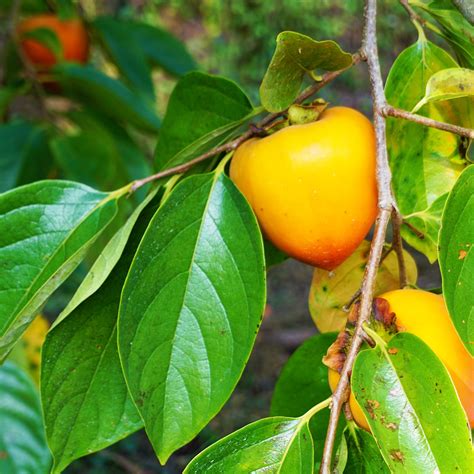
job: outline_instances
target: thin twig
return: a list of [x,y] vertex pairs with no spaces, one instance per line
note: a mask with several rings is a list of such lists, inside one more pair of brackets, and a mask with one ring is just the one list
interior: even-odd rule
[[474,129],[467,128],[447,123],[434,120],[433,119],[416,114],[400,109],[394,107],[390,105],[387,105],[381,110],[385,117],[389,116],[403,119],[417,123],[426,126],[449,132],[471,139],[474,139]]
[[399,282],[400,288],[405,288],[408,284],[406,268],[403,249],[403,244],[401,234],[401,226],[403,222],[403,219],[399,211],[394,206],[392,213],[392,231],[393,235],[392,240],[392,246],[396,253],[397,257],[399,273]]
[[408,0],[400,0],[400,3],[405,9],[413,22],[417,22],[421,25],[424,25],[426,20],[417,13],[409,4]]
[[422,240],[425,239],[425,234],[414,226],[411,223],[404,219],[402,219],[402,224],[408,227],[418,238]]
[[[133,192],[148,183],[172,175],[185,172],[195,165],[221,153],[228,152],[234,150],[244,142],[254,136],[261,129],[272,122],[286,112],[286,110],[281,112],[269,114],[239,137],[224,144],[214,148],[183,164],[170,168],[164,170],[145,178],[134,181],[129,192]],[[329,72],[323,75],[320,81],[308,87],[299,95],[295,101],[298,105],[316,93],[326,85],[349,68],[347,68],[336,71]],[[357,53],[353,55],[353,61],[351,66],[361,62],[361,55]]]
[[[351,307],[360,296],[363,289],[359,288],[352,296],[348,302],[341,309],[345,312],[349,312],[349,311]],[[379,266],[381,265],[388,256],[394,249],[393,245],[392,245],[386,249],[381,256]]]
[[369,256],[362,284],[361,301],[358,318],[355,330],[341,374],[339,382],[334,393],[329,422],[321,465],[320,472],[324,474],[331,474],[331,462],[338,420],[348,387],[349,377],[358,352],[363,342],[363,324],[367,322],[370,316],[376,276],[384,246],[386,233],[393,207],[394,201],[391,190],[391,172],[389,167],[386,143],[386,129],[385,120],[382,111],[386,104],[377,48],[376,29],[376,0],[366,0],[364,33],[363,38],[363,50],[367,59],[373,104],[374,118],[374,125],[376,138],[378,201],[379,210]]

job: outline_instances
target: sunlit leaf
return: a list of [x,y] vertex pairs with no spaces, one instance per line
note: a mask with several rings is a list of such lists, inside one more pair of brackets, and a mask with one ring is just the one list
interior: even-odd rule
[[127,192],[126,188],[110,193],[102,193],[78,183],[51,180],[38,182],[17,188],[0,196],[0,359],[4,358],[14,344],[26,329],[40,307],[61,283],[66,279],[82,260],[91,245],[116,215],[118,207],[118,199]]
[[356,359],[351,378],[352,389],[366,416],[372,432],[391,471],[395,473],[415,472],[419,473],[448,472],[470,472],[474,461],[467,419],[447,370],[428,346],[415,336],[408,333],[399,333],[385,346],[362,351]]
[[[390,162],[393,173],[393,187],[399,208],[404,217],[416,215],[417,219],[422,221],[422,225],[435,229],[430,233],[432,238],[426,239],[408,232],[410,245],[422,252],[432,261],[436,260],[437,250],[437,230],[441,224],[437,205],[433,204],[450,190],[463,168],[464,158],[461,154],[461,138],[457,135],[400,119],[390,118],[387,122],[387,138]],[[429,78],[438,71],[457,67],[455,61],[443,50],[421,36],[418,41],[400,54],[393,65],[386,82],[386,96],[391,105],[410,111],[424,96]],[[420,114],[437,120],[467,126],[471,120],[471,111],[468,103],[462,99],[430,103],[420,109]]]
[[191,176],[177,185],[153,218],[141,243],[131,267],[122,294],[119,321],[119,350],[128,387],[145,422],[146,431],[160,460],[164,463],[172,452],[192,439],[217,413],[233,391],[250,354],[264,309],[265,277],[262,240],[255,218],[246,201],[233,184],[220,170],[214,173]]
[[440,71],[432,75],[428,81],[425,95],[414,108],[413,112],[417,111],[426,104],[430,102],[454,99],[461,97],[467,97],[474,96],[474,71],[466,68],[448,68]]
[[142,427],[143,423],[129,395],[123,375],[117,349],[117,321],[121,290],[136,249],[149,221],[155,210],[154,206],[142,212],[145,202],[128,221],[123,230],[116,234],[119,238],[113,238],[104,250],[103,258],[92,268],[70,304],[48,335],[42,354],[42,376],[41,389],[48,443],[54,456],[54,473],[59,473],[75,459],[107,447]]
[[313,446],[307,420],[297,418],[276,417],[259,420],[231,434],[212,445],[192,460],[182,474],[196,474],[200,473],[213,474],[229,473],[240,474],[245,474],[253,472],[264,472],[270,474],[280,474],[313,473]]

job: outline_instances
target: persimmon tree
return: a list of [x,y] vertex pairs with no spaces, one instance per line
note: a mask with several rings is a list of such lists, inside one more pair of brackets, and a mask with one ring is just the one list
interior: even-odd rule
[[[58,2],[55,13],[39,14],[29,2],[11,1],[5,13],[5,43],[0,94],[0,187],[0,419],[0,472],[62,472],[73,460],[103,449],[143,428],[162,465],[178,449],[192,440],[219,412],[235,388],[253,348],[266,302],[266,270],[290,255],[316,266],[309,296],[310,312],[320,333],[303,343],[285,364],[274,391],[269,417],[245,426],[203,450],[186,466],[186,473],[439,472],[471,472],[474,461],[469,426],[473,426],[474,230],[474,169],[470,144],[474,136],[474,34],[472,10],[467,2],[401,0],[419,39],[396,57],[384,84],[378,58],[376,0],[366,0],[360,50],[345,53],[335,41],[287,31],[278,34],[274,55],[260,86],[261,105],[255,107],[237,84],[225,78],[200,72],[184,46],[168,32],[141,22],[79,13],[69,2]],[[82,263],[89,271],[50,329],[41,350],[39,390],[22,365],[22,347],[31,343],[31,323],[45,331],[37,316],[52,295]],[[316,95],[346,70],[362,63],[368,68],[373,108],[373,125],[357,111],[328,104]],[[443,288],[418,288],[416,264],[405,243],[439,265]],[[163,119],[156,114],[153,70],[160,68],[178,77]],[[21,96],[31,97],[40,111],[36,121],[17,117],[12,103]],[[76,28],[80,32],[80,57],[73,54]],[[372,239],[363,239],[373,223]],[[153,149],[153,164],[146,158]]]

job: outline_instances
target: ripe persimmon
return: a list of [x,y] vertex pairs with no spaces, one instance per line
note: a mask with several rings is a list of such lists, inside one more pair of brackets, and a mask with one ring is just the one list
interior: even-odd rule
[[22,21],[18,24],[17,31],[21,42],[21,46],[24,53],[31,63],[40,70],[47,70],[56,64],[57,60],[53,51],[36,39],[24,37],[26,33],[42,28],[49,29],[55,33],[62,47],[62,55],[64,60],[73,62],[84,63],[88,61],[89,47],[89,41],[86,28],[81,20],[76,18],[63,20],[54,14],[41,14],[29,18]]
[[[354,420],[358,426],[370,432],[371,431],[365,415],[362,409],[356,399],[354,395],[351,390],[349,398],[349,404],[351,413]],[[340,379],[340,374],[335,370],[328,368],[328,382],[332,392],[334,392]]]
[[395,323],[399,331],[409,332],[417,336],[427,344],[436,354],[443,363],[449,372],[462,404],[467,414],[471,427],[474,428],[474,360],[465,347],[458,334],[447,310],[443,297],[426,291],[414,289],[393,290],[379,296],[388,301],[391,312],[395,313]]
[[299,125],[291,125],[263,138],[253,138],[243,143],[236,151],[231,163],[230,176],[251,205],[264,232],[274,245],[289,255],[303,262],[328,270],[333,269],[348,257],[361,243],[375,220],[377,209],[377,192],[375,172],[375,140],[373,126],[367,118],[356,110],[345,107],[334,107],[323,112],[317,121]]

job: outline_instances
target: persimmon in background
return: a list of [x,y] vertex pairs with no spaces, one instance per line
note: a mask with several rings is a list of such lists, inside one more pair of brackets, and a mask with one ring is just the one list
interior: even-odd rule
[[87,63],[89,52],[89,41],[87,31],[82,21],[78,18],[66,19],[60,19],[56,14],[43,14],[28,18],[20,22],[17,29],[23,50],[28,59],[39,69],[47,70],[56,64],[57,59],[53,51],[39,41],[32,38],[22,38],[25,34],[41,28],[52,30],[56,35],[62,48],[62,58],[66,61],[81,63]]

